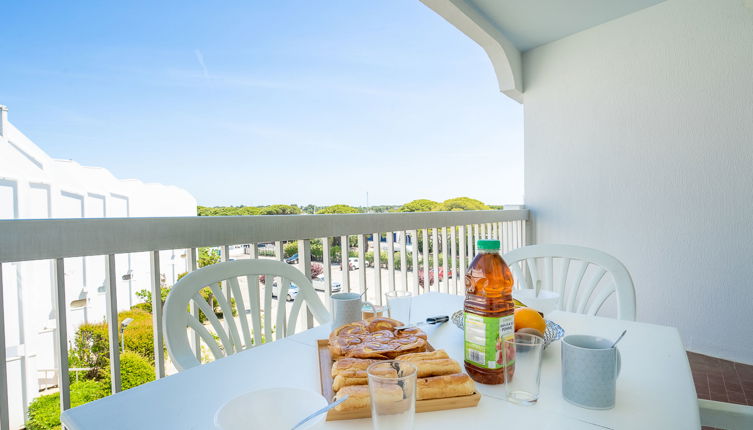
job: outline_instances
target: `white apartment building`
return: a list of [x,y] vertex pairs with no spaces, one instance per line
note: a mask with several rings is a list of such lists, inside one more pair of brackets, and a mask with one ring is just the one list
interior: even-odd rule
[[[122,180],[114,177],[107,169],[80,165],[74,161],[53,159],[9,122],[7,108],[0,105],[0,219],[85,218],[120,217],[196,216],[196,200],[187,192],[177,187],[144,183],[135,179]],[[50,260],[7,264],[4,268],[4,298],[11,424],[13,428],[23,426],[26,405],[48,384],[56,384],[54,352],[53,275]],[[82,322],[102,321],[105,317],[105,256],[93,256],[66,260],[65,276],[68,332],[71,336]],[[118,308],[127,309],[137,302],[136,291],[150,288],[148,253],[116,255]],[[161,270],[167,283],[171,284],[179,273],[186,271],[185,250],[161,251]]]

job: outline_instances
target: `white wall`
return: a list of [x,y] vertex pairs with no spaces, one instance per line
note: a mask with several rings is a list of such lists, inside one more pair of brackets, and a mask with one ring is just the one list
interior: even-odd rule
[[602,249],[621,259],[633,275],[637,291],[638,320],[678,326],[687,349],[753,364],[753,125],[753,2],[743,0],[672,0],[527,52],[524,56],[525,160],[526,203],[534,215],[538,243],[573,243]]
[[[176,187],[143,183],[137,180],[118,180],[107,169],[82,166],[73,161],[52,159],[11,124],[0,109],[0,164],[0,219],[81,218],[148,216],[196,216],[196,201],[189,193]],[[55,368],[53,343],[55,322],[52,318],[52,266],[49,260],[3,264],[6,337],[7,350],[11,428],[23,425],[26,405],[37,396],[41,378],[54,376],[42,370]],[[68,332],[71,338],[81,323],[102,321],[105,317],[105,256],[67,258],[65,271]],[[116,264],[118,308],[123,311],[139,301],[134,293],[150,287],[150,265],[148,253],[116,254]],[[169,283],[174,282],[176,274],[186,271],[185,251],[161,251],[162,271]],[[133,275],[131,280],[121,279],[130,270]]]

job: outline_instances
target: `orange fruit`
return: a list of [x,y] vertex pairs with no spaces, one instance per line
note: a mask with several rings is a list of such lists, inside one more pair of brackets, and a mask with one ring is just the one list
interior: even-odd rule
[[544,333],[546,329],[546,323],[543,317],[535,309],[524,307],[522,308],[516,308],[514,312],[514,329],[517,331],[522,328],[532,328]]

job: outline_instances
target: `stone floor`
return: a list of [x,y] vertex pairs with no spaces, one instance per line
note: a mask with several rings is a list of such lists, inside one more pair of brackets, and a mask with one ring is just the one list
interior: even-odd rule
[[[753,406],[753,366],[734,362],[691,352],[687,352],[698,398]],[[704,427],[703,430],[713,430],[709,427]]]

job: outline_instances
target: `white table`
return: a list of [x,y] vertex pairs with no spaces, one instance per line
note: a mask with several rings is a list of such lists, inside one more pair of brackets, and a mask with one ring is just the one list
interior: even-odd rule
[[[504,401],[504,386],[477,385],[482,397],[478,407],[416,414],[415,430],[462,428],[472,422],[479,428],[500,428],[501,423],[541,429],[699,429],[700,425],[697,399],[687,358],[677,330],[669,327],[557,312],[547,316],[561,325],[567,333],[592,334],[615,339],[624,328],[629,332],[621,342],[622,368],[618,381],[616,407],[607,411],[588,410],[571,405],[562,398],[561,391],[559,341],[553,344],[544,352],[540,400],[535,406],[519,406]],[[249,391],[278,386],[294,386],[320,391],[315,340],[327,337],[330,328],[324,325],[282,340],[261,346],[64,412],[61,421],[70,430],[129,429],[213,429],[213,414],[225,401]],[[462,307],[462,297],[429,292],[413,299],[412,314],[418,319],[440,314],[450,314]],[[426,327],[430,343],[436,348],[443,348],[455,359],[462,362],[462,331],[449,322],[438,327]],[[323,429],[371,429],[370,419],[326,422]]]

